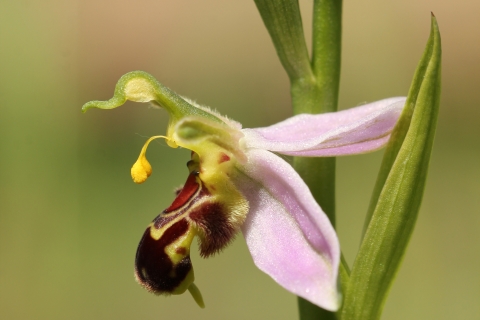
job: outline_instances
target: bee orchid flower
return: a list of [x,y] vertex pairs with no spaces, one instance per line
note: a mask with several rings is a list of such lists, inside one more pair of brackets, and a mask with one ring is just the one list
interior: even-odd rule
[[153,170],[146,158],[147,145],[155,138],[164,138],[169,146],[186,148],[192,151],[190,160],[187,164],[189,175],[183,188],[179,190],[173,203],[152,221],[144,233],[137,250],[135,265],[135,276],[138,282],[148,290],[157,294],[181,294],[188,289],[199,305],[203,306],[202,296],[194,283],[194,275],[189,253],[193,237],[198,236],[200,256],[209,257],[225,248],[241,229],[256,266],[286,289],[327,310],[337,311],[341,299],[337,285],[337,279],[340,256],[339,242],[333,227],[305,184],[289,163],[276,154],[315,157],[358,154],[376,150],[385,145],[404,105],[405,98],[391,98],[343,111],[318,115],[302,114],[265,128],[245,129],[238,123],[176,94],[145,72],[135,71],[123,76],[117,84],[113,98],[107,101],[92,101],[83,106],[82,111],[92,108],[109,109],[118,107],[128,101],[149,102],[166,110],[170,117],[166,135],[152,137],[147,141],[131,171],[134,182],[143,183]]

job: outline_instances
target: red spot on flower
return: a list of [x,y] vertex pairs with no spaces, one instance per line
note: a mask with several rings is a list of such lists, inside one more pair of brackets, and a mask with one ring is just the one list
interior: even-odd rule
[[220,157],[218,163],[220,164],[222,163],[230,160],[230,157],[226,154],[222,152],[221,154],[220,152]]
[[177,254],[184,255],[186,254],[186,248],[182,247],[177,247],[175,251]]

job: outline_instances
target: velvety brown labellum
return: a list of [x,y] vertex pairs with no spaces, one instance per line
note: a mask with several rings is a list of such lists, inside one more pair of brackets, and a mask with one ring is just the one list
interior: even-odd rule
[[197,227],[203,232],[199,234],[201,239],[200,244],[200,255],[203,257],[208,257],[220,251],[231,242],[234,238],[236,231],[235,227],[228,221],[227,213],[223,205],[217,202],[206,202],[194,210],[189,214],[190,219],[196,222]]
[[[184,240],[186,236],[193,236],[192,232],[198,234],[200,241],[200,253],[202,257],[210,256],[224,248],[234,237],[237,229],[228,219],[228,210],[226,206],[216,200],[201,181],[197,170],[192,170],[184,186],[178,193],[173,203],[158,216],[153,221],[144,233],[137,250],[135,269],[135,274],[138,282],[148,290],[158,294],[165,293],[179,293],[174,291],[189,281],[193,281],[193,274],[187,279],[192,268],[189,253],[190,241],[187,248]],[[198,164],[190,162],[190,167],[194,168]]]
[[[181,261],[175,264],[171,257],[166,253],[166,247],[174,243],[188,232],[191,232],[190,227],[190,223],[186,217],[187,210],[195,195],[198,193],[200,186],[197,180],[198,172],[192,172],[187,179],[185,185],[178,193],[172,205],[165,210],[153,220],[152,224],[146,229],[137,249],[135,265],[135,274],[138,282],[148,290],[158,294],[165,293],[171,293],[183,283],[192,268],[189,253],[189,249],[181,246],[175,247],[174,253],[185,256]],[[160,234],[159,240],[152,237],[152,230],[154,234]]]
[[156,241],[151,235],[150,227],[147,228],[141,240],[137,250],[135,268],[135,274],[138,281],[148,290],[157,294],[173,292],[185,279],[192,268],[191,261],[189,255],[185,256],[179,263],[174,264],[166,252],[165,248],[188,231],[189,227],[188,223],[185,218],[175,223],[165,230],[164,234]]

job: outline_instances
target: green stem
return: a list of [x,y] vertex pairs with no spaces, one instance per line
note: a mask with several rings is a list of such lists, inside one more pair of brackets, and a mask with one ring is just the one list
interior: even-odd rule
[[[341,25],[342,1],[336,0],[315,0],[314,5],[313,30],[312,77],[296,79],[291,84],[291,91],[294,114],[307,113],[322,113],[337,111],[340,75],[341,45]],[[330,219],[335,227],[335,158],[294,158],[294,166],[311,190],[314,196]]]
[[293,166],[308,186],[315,199],[329,218],[333,226],[335,227],[335,169],[336,163],[335,158],[316,158],[294,157]]
[[[337,111],[340,71],[341,45],[341,28],[342,0],[314,0],[313,35],[313,49],[311,62],[308,56],[304,35],[298,0],[254,0],[273,42],[280,60],[290,79],[293,110],[293,114],[310,113],[314,114]],[[335,226],[335,158],[308,158],[294,157],[293,166],[309,187],[314,197],[329,218],[333,226]],[[335,313],[326,311],[299,297],[299,306],[300,318],[304,320],[323,319],[336,319]],[[347,281],[349,274],[348,268],[343,260],[340,268],[341,282]]]
[[317,81],[317,86],[321,89],[319,90],[320,96],[316,102],[320,104],[319,108],[321,113],[328,112],[333,112],[337,110],[339,88],[341,61],[341,30],[342,0],[314,0],[314,6],[313,29],[313,40],[312,47],[313,51],[312,58],[312,69]]
[[[320,113],[337,111],[340,75],[341,43],[341,23],[342,1],[334,0],[315,0],[314,5],[313,30],[312,77],[309,76],[291,81],[291,91],[294,114],[307,113]],[[309,158],[295,157],[293,163],[294,167],[309,187],[314,197],[329,218],[335,228],[335,171],[336,163],[335,158]],[[302,298],[298,298],[298,303],[301,320],[324,319],[337,319],[335,313],[329,312],[315,306]],[[348,268],[342,259],[341,274],[342,286],[348,278]]]

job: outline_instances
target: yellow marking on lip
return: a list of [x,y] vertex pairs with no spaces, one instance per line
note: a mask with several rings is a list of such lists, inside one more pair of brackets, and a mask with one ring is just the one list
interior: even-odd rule
[[186,276],[185,279],[172,291],[168,293],[170,293],[175,295],[182,294],[185,292],[194,281],[194,274],[193,267],[192,267],[189,272]]
[[[187,231],[173,242],[165,247],[165,252],[170,259],[173,264],[176,265],[182,261],[185,257],[189,256],[191,243],[196,234],[195,228],[189,222],[189,227]],[[178,253],[177,248],[184,248],[185,252]]]

